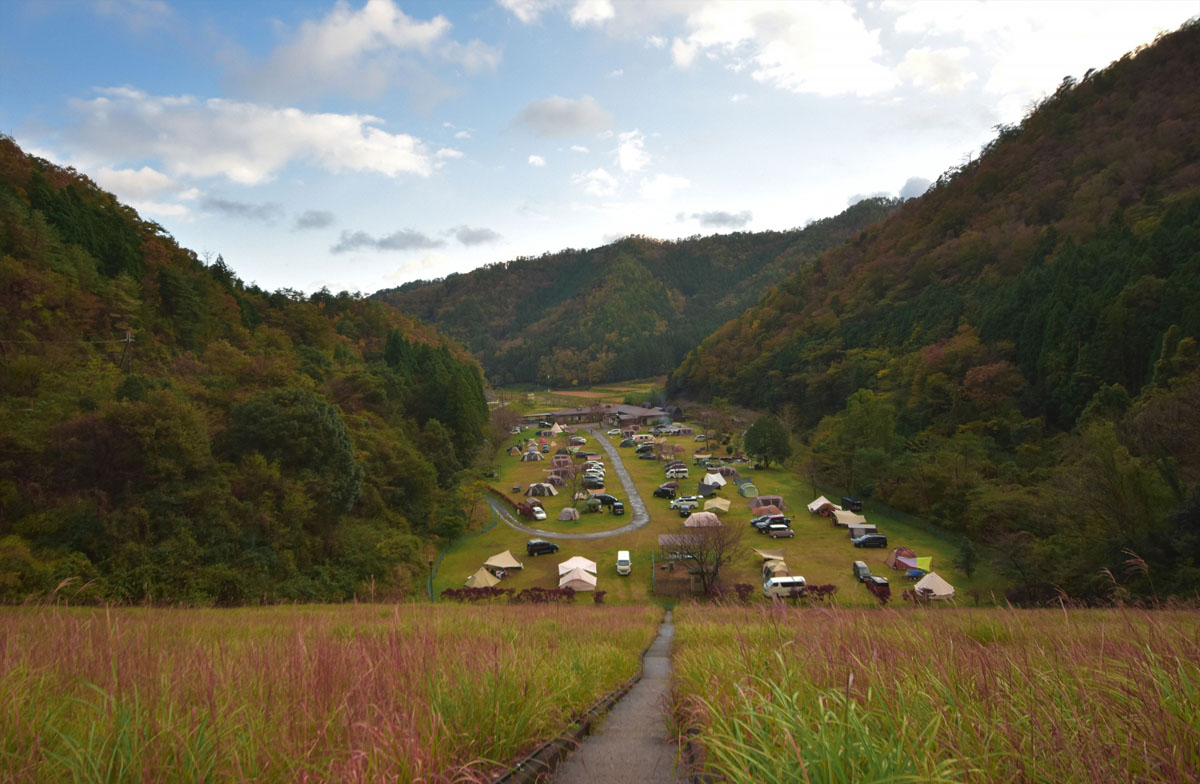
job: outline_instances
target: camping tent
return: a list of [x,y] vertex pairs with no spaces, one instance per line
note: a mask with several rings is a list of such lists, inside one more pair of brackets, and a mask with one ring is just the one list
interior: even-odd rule
[[525,492],[525,496],[557,496],[557,491],[551,484],[544,483],[535,483],[530,485]]
[[597,582],[597,577],[583,569],[577,568],[564,573],[560,577],[558,587],[563,588],[569,587],[576,591],[592,591],[596,590]]
[[918,596],[934,600],[948,600],[954,598],[955,588],[934,572],[930,572],[914,585],[914,589]]
[[726,499],[715,498],[705,502],[704,507],[705,511],[716,510],[724,512],[728,512],[730,508],[730,501]]
[[743,497],[754,498],[758,496],[758,491],[757,486],[750,482],[745,483],[740,485],[738,491]]
[[822,495],[806,506],[810,513],[828,516],[831,512],[836,511],[842,508],[830,501]]
[[575,569],[582,569],[593,573],[597,573],[597,563],[581,556],[575,556],[557,565],[560,577],[561,576]]
[[698,485],[698,495],[706,498],[715,495],[719,492],[720,487],[702,482]]
[[781,515],[782,513],[780,509],[773,505],[767,505],[753,509],[753,513],[756,515]]
[[556,488],[563,487],[567,484],[566,478],[557,474],[547,477],[547,483]]
[[485,562],[484,566],[497,569],[523,569],[523,564],[513,556],[509,550],[506,550],[501,553],[494,555]]
[[740,475],[735,467],[723,465],[717,468],[717,472],[722,476],[728,478],[736,478]]
[[772,550],[754,549],[753,551],[764,559],[764,561],[769,560],[784,560],[784,550]]
[[544,455],[542,453],[534,451],[529,451],[524,453],[521,457],[521,462],[539,461],[544,459]]
[[520,447],[516,446],[512,446],[508,451],[509,456],[518,456],[522,453]]
[[872,524],[862,524],[860,525],[852,525],[848,526],[849,537],[853,539],[866,534],[877,533],[877,527]]
[[768,560],[763,563],[762,570],[762,575],[765,580],[772,577],[785,576],[789,576],[790,572],[786,564],[783,560]]
[[489,572],[486,568],[480,567],[477,571],[466,580],[466,587],[479,588],[492,587],[498,584],[500,580]]
[[865,524],[867,521],[865,517],[846,510],[836,510],[832,515],[834,524],[844,526]]
[[592,512],[599,512],[602,505],[600,499],[595,497],[588,497],[582,502],[581,506],[585,511]]
[[705,511],[692,513],[684,522],[684,526],[689,528],[722,526],[723,524],[715,513]]
[[751,501],[751,508],[758,506],[763,506],[771,504],[777,507],[781,510],[787,510],[787,506],[784,501],[782,496],[775,495],[771,496],[758,496],[755,501]]
[[571,457],[566,454],[555,454],[551,459],[551,465],[555,468],[570,468],[572,465]]
[[559,423],[555,422],[551,428],[549,432],[553,435],[557,435],[564,432],[564,429]]
[[560,521],[570,521],[579,519],[579,511],[572,507],[565,507],[559,514],[557,519]]
[[893,569],[899,569],[904,568],[897,562],[897,558],[902,557],[916,558],[915,552],[909,548],[905,547],[898,547],[891,551],[885,560],[885,565]]
[[705,475],[701,481],[705,484],[721,487],[725,486],[727,483],[727,479],[719,473],[710,472]]
[[896,560],[897,566],[893,568],[919,569],[924,572],[930,572],[932,565],[932,556],[918,557],[897,556]]

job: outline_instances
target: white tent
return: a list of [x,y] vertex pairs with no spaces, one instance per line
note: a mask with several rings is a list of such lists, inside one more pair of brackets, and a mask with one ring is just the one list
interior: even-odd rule
[[730,508],[730,501],[726,499],[714,498],[705,502],[704,507],[705,511],[716,510],[724,512],[728,512]]
[[707,473],[701,481],[703,484],[710,485],[714,485],[720,487],[727,485],[727,479],[719,473]]
[[724,525],[714,512],[704,512],[696,512],[692,514],[684,521],[683,525],[688,528],[705,527],[715,527]]
[[597,577],[581,568],[576,568],[565,573],[560,578],[558,586],[560,588],[569,587],[576,591],[595,591],[597,584]]
[[809,512],[816,514],[823,506],[830,505],[834,505],[823,495],[816,499],[807,506]]
[[559,423],[555,422],[551,428],[549,432],[553,435],[557,435],[564,432],[564,430]]
[[953,598],[955,594],[955,588],[934,572],[930,572],[915,584],[914,589],[918,595],[934,600],[948,600]]
[[842,525],[846,526],[867,524],[867,521],[865,517],[846,510],[833,511],[833,518],[836,525]]
[[597,573],[597,563],[581,556],[575,556],[559,564],[558,571],[560,576],[564,575],[576,569],[582,569],[593,573]]
[[486,568],[480,567],[477,571],[466,580],[466,587],[477,588],[492,587],[498,584],[500,580],[489,572]]
[[579,511],[572,507],[565,507],[559,514],[557,519],[560,521],[570,521],[579,519]]
[[523,564],[513,556],[509,550],[506,550],[501,553],[495,555],[491,557],[485,562],[484,566],[499,569],[523,569]]

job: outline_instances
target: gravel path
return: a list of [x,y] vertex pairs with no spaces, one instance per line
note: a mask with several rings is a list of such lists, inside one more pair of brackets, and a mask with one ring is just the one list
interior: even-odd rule
[[543,538],[560,539],[594,540],[618,535],[634,531],[643,527],[649,522],[649,516],[644,501],[624,465],[617,448],[612,445],[606,437],[593,430],[587,431],[594,437],[607,454],[611,468],[618,475],[627,497],[626,506],[630,514],[630,522],[622,527],[606,531],[586,533],[566,533],[540,529],[525,525],[489,494],[486,500],[498,518],[511,528]]
[[676,747],[671,741],[665,724],[664,703],[669,687],[671,642],[673,635],[672,616],[668,611],[657,638],[643,657],[643,676],[611,710],[600,728],[583,740],[580,746],[560,767],[553,780],[554,784],[672,784],[678,780],[674,770]]

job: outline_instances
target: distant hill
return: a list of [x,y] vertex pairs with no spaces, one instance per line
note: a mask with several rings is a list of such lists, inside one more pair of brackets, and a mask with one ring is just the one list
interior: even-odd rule
[[369,592],[404,593],[426,575],[426,544],[462,529],[455,490],[458,471],[472,463],[488,425],[479,367],[461,346],[378,302],[323,290],[307,297],[286,289],[271,293],[243,284],[219,256],[208,265],[82,175],[25,154],[8,137],[0,137],[0,603],[51,592],[66,579],[63,597],[74,600],[222,603],[291,600],[340,600]]
[[1200,583],[1200,455],[1191,440],[1200,435],[1200,408],[1188,408],[1200,392],[1197,347],[1200,330],[1200,70],[1200,27],[1194,22],[1076,83],[1068,79],[1017,126],[1003,128],[978,158],[943,176],[931,189],[849,243],[815,258],[705,340],[668,379],[669,394],[699,399],[718,398],[779,413],[807,445],[808,469],[848,491],[875,493],[894,504],[996,545],[1014,576],[1034,593],[1058,586],[1075,595],[1111,592],[1134,568],[1141,591],[1147,591],[1146,562],[1155,584],[1193,591]]
[[587,384],[667,373],[712,330],[757,301],[762,292],[829,248],[839,245],[890,214],[900,202],[876,197],[860,202],[835,217],[814,222],[803,229],[784,232],[738,233],[666,242],[635,236],[592,250],[571,250],[491,265],[436,281],[417,281],[372,296],[428,322],[469,346],[494,384],[541,380],[556,384]]

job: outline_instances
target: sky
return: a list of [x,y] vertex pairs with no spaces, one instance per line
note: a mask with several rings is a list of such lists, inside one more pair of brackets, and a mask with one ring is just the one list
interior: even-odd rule
[[591,248],[634,233],[665,239],[730,232],[791,229],[840,212],[866,195],[917,196],[939,175],[978,154],[998,125],[1015,123],[1068,76],[1079,78],[1200,14],[1200,0],[1156,2],[777,2],[690,0],[313,1],[3,0],[0,11],[0,130],[33,154],[79,170],[211,262],[219,253],[243,280],[266,288],[363,292],[568,248]]

